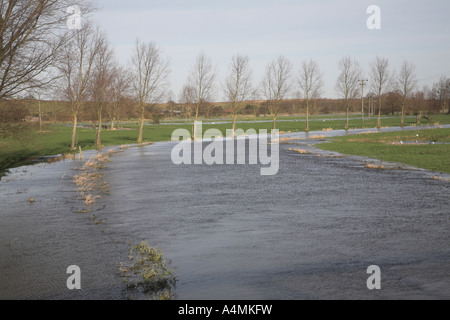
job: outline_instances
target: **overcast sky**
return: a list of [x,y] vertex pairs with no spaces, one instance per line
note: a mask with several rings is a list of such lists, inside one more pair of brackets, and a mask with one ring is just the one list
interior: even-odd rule
[[[311,58],[317,61],[324,75],[324,98],[336,98],[335,84],[338,73],[337,63],[343,56],[350,55],[359,60],[368,77],[369,62],[377,56],[388,58],[392,69],[399,69],[403,60],[407,59],[415,64],[420,87],[426,84],[431,85],[443,75],[450,76],[450,1],[443,0],[385,1],[345,0],[334,1],[264,0],[99,0],[100,10],[94,18],[103,31],[107,33],[121,63],[128,64],[132,53],[136,38],[155,42],[171,59],[171,78],[172,90],[177,98],[198,53],[203,50],[218,68],[218,89],[233,55],[238,54],[248,55],[252,66],[254,83],[259,85],[265,70],[266,64],[282,54],[292,61],[297,74],[303,60]],[[370,15],[366,11],[371,4],[381,8],[381,30],[369,30],[365,24]],[[219,89],[215,100],[222,100],[223,96]]]

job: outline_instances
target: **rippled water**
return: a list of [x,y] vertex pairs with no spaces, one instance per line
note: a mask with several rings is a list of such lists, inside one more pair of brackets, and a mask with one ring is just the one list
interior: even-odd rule
[[[151,146],[128,149],[125,153],[116,154],[103,170],[104,178],[110,185],[110,194],[99,199],[90,213],[77,213],[83,206],[77,197],[70,177],[81,162],[71,161],[18,169],[0,183],[1,198],[0,229],[0,299],[38,298],[47,299],[124,299],[122,279],[118,276],[117,265],[126,260],[130,245],[142,241],[163,249],[179,280],[176,289],[176,299],[450,299],[450,233],[449,202],[450,182],[431,180],[432,173],[422,170],[375,170],[364,168],[364,158],[352,157],[318,156],[314,154],[301,154],[288,150],[294,145],[280,144],[280,170],[276,176],[260,176],[260,165],[173,165],[170,156],[174,143],[157,143]],[[66,267],[75,264],[82,269],[82,290],[74,292],[66,288]],[[374,264],[380,266],[382,274],[382,290],[371,291],[366,288],[367,267]],[[314,140],[293,141],[311,149]],[[316,134],[336,135],[344,133],[336,131]],[[307,137],[303,134],[291,134],[290,137]],[[94,219],[105,221],[99,225]]]

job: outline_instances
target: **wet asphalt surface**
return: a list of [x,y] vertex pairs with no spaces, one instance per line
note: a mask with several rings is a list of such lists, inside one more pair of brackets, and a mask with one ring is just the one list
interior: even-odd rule
[[[77,195],[72,177],[83,162],[76,160],[18,168],[0,181],[0,299],[129,299],[117,266],[126,259],[131,245],[144,241],[163,250],[178,279],[174,299],[450,299],[450,294],[450,183],[431,179],[432,173],[422,170],[372,170],[364,167],[366,159],[355,157],[340,157],[332,153],[300,154],[288,148],[298,148],[316,151],[311,145],[318,141],[305,139],[280,145],[280,169],[276,176],[260,176],[261,165],[173,165],[170,154],[175,143],[156,143],[150,146],[130,148],[124,152],[115,154],[102,172],[110,187],[110,193],[102,195],[86,214],[81,211],[86,207]],[[81,270],[82,290],[68,290],[66,268],[77,264]],[[366,283],[369,276],[366,271],[371,264],[381,267],[381,290],[368,290]]]

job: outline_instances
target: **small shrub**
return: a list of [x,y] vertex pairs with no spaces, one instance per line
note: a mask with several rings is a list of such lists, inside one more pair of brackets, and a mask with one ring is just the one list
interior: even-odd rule
[[164,118],[164,115],[160,113],[153,113],[152,116],[153,123],[156,125],[159,125],[161,120]]

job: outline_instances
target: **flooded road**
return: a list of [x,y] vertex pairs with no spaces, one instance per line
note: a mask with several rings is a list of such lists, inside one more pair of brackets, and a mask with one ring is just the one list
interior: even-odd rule
[[[357,157],[343,157],[330,154],[302,154],[288,149],[298,147],[290,144],[280,144],[280,167],[277,176],[260,176],[260,165],[173,165],[170,154],[175,143],[156,143],[150,146],[131,148],[115,155],[102,172],[110,187],[109,194],[104,194],[86,214],[82,212],[83,205],[78,198],[71,177],[82,162],[73,161],[19,168],[0,182],[1,211],[0,216],[0,299],[125,299],[123,282],[118,272],[120,262],[126,261],[129,247],[142,241],[163,250],[177,276],[176,299],[450,299],[450,293],[450,183],[431,179],[432,173],[422,170],[375,170],[366,168],[364,159]],[[82,273],[82,290],[68,291],[66,268],[71,265],[79,265]],[[372,264],[381,268],[381,290],[368,291],[366,270]],[[312,150],[316,140],[305,139],[292,141]],[[333,135],[342,133],[319,132],[310,134]],[[307,138],[303,133],[285,136]]]

